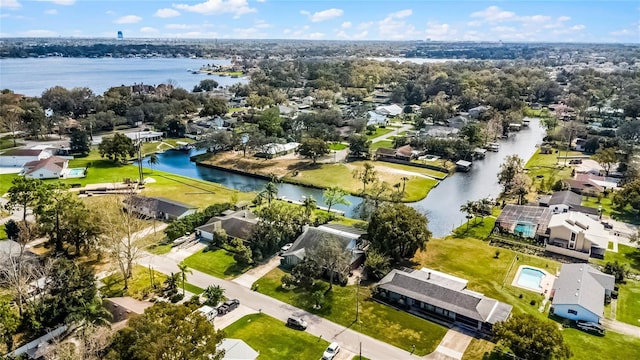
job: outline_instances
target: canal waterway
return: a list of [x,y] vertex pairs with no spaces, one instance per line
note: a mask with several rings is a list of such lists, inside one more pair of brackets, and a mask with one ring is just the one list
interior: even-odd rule
[[[488,152],[485,159],[474,161],[472,170],[466,173],[457,173],[441,182],[436,188],[432,189],[427,197],[421,201],[408,204],[427,215],[430,229],[435,237],[443,237],[465,221],[465,215],[459,210],[461,205],[470,200],[476,200],[486,197],[496,198],[501,190],[497,180],[498,169],[507,156],[515,154],[527,161],[534,153],[537,145],[542,141],[545,132],[538,120],[533,118],[529,127],[511,135],[508,139],[501,140],[499,152]],[[176,151],[167,151],[158,155],[159,163],[153,169],[218,183],[227,187],[246,192],[262,190],[266,184],[266,180],[196,165],[188,158],[196,153],[187,154]],[[313,196],[320,206],[326,206],[322,200],[322,190],[284,183],[279,183],[279,196],[298,201],[305,196]],[[351,205],[337,205],[332,208],[344,211],[347,216],[355,217],[354,208],[363,201],[357,196],[348,196]],[[145,167],[149,166],[145,158],[143,163]]]

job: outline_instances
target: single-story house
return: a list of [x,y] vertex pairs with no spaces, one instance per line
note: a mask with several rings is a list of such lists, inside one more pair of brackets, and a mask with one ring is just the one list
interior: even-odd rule
[[271,143],[263,145],[260,150],[254,156],[259,157],[270,159],[274,157],[282,156],[287,154],[294,153],[298,147],[299,147],[300,143],[294,142],[283,144]]
[[224,231],[228,239],[238,238],[244,241],[248,241],[258,223],[258,219],[254,214],[247,210],[234,211],[232,210],[227,210],[222,215],[211,218],[206,224],[196,228],[196,235],[205,240],[212,241],[215,233],[217,232]]
[[403,113],[403,108],[396,104],[392,104],[390,105],[382,106],[378,106],[375,110],[376,113],[381,115],[388,116],[397,116]]
[[63,325],[32,341],[16,349],[7,355],[12,358],[23,358],[34,360],[45,359],[54,348],[50,345],[65,337],[68,333],[69,328],[65,325]]
[[369,117],[368,115],[367,125],[384,126],[388,125],[388,120],[386,116],[384,115],[379,114],[373,111],[369,111],[368,113]]
[[176,220],[195,213],[197,211],[197,207],[195,206],[172,200],[162,197],[147,197],[135,195],[124,200],[127,210],[134,212],[145,217],[159,219],[167,221]]
[[23,167],[26,163],[45,159],[51,157],[52,155],[51,151],[43,149],[10,149],[1,154],[0,155],[0,166],[5,167]]
[[431,137],[436,138],[448,138],[457,136],[460,130],[458,128],[442,126],[428,126],[420,131],[419,135]]
[[57,156],[52,156],[45,159],[27,162],[23,167],[21,174],[30,179],[51,179],[64,178],[68,169],[68,160]]
[[396,154],[396,150],[395,149],[387,148],[379,148],[376,150],[375,157],[376,159],[391,158],[395,158]]
[[469,123],[469,121],[466,117],[459,115],[454,117],[453,117],[446,120],[448,127],[456,128],[457,129],[461,129]]
[[136,132],[128,133],[124,134],[128,137],[133,141],[140,140],[143,142],[158,141],[162,140],[163,134],[162,132],[150,131],[139,131],[141,132]]
[[574,149],[576,151],[585,151],[585,145],[587,141],[586,139],[578,138],[577,138],[572,141],[572,149]]
[[366,232],[352,227],[328,224],[317,227],[307,227],[301,235],[295,240],[290,248],[282,254],[281,264],[286,267],[292,267],[296,265],[306,257],[306,249],[312,248],[322,241],[326,241],[332,238],[338,239],[343,246],[345,250],[351,253],[350,269],[356,268],[364,262],[365,256],[364,249],[367,243],[360,238]]
[[508,318],[512,310],[512,306],[487,297],[480,293],[467,289],[467,280],[426,268],[420,270],[406,269],[402,270],[394,269],[376,284],[374,297],[384,302],[390,303],[417,315],[429,318],[433,318],[484,333],[491,333],[493,324]]
[[615,280],[614,276],[602,273],[586,263],[578,263],[576,264],[563,264],[561,268],[560,273],[554,283],[551,295],[553,299],[552,304],[553,313],[558,316],[573,320],[581,320],[594,322],[598,323],[604,315],[604,307],[605,297],[610,295],[614,288]]
[[476,119],[480,116],[485,112],[489,110],[490,108],[486,106],[478,106],[468,110],[468,113],[471,118]]
[[566,213],[556,214],[552,215],[548,225],[548,237],[545,249],[546,251],[583,260],[587,260],[591,257],[603,258],[609,242],[610,237],[609,233],[600,222],[584,214],[572,211]]
[[571,211],[579,212],[587,215],[596,220],[599,220],[600,213],[598,209],[584,206],[581,205],[582,197],[583,196],[571,191],[566,190],[564,191],[558,191],[553,193],[549,198],[543,197],[539,202],[540,206],[544,206],[549,208],[553,214],[565,213]]
[[534,206],[507,204],[503,209],[496,221],[495,225],[501,232],[505,232],[528,238],[535,238],[546,233],[548,223],[552,214],[549,208]]
[[225,338],[218,345],[218,349],[224,350],[224,355],[222,360],[256,360],[260,354],[252,348],[242,340],[238,339],[233,339]]
[[419,155],[419,152],[415,151],[413,151],[412,147],[409,145],[405,145],[400,147],[395,150],[395,157],[402,160],[409,161],[415,158]]

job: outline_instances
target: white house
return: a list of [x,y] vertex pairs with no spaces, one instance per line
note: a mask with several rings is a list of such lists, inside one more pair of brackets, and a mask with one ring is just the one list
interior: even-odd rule
[[64,178],[68,169],[68,160],[57,156],[52,156],[41,160],[32,161],[25,163],[21,172],[26,178],[33,179],[51,179]]
[[601,223],[582,213],[571,211],[570,212],[552,215],[548,225],[549,235],[545,249],[546,251],[583,260],[587,260],[591,257],[603,257],[609,243],[610,235]]
[[390,116],[397,116],[401,114],[402,114],[403,110],[401,107],[395,104],[390,104],[392,105],[380,106],[375,109],[375,112],[381,115]]
[[158,141],[162,140],[163,133],[162,132],[150,131],[139,131],[141,132],[136,132],[128,133],[124,134],[128,137],[133,141],[140,140],[143,142]]
[[52,156],[52,154],[49,150],[39,149],[12,149],[0,154],[0,166],[5,167],[20,167],[24,166],[28,162],[36,161],[48,158]]
[[615,278],[611,275],[605,274],[585,263],[579,263],[577,264],[566,264],[562,265],[559,275],[554,283],[552,293],[553,300],[552,302],[554,314],[568,319],[590,321],[598,323],[603,316],[605,296],[610,296],[611,292],[614,288]]

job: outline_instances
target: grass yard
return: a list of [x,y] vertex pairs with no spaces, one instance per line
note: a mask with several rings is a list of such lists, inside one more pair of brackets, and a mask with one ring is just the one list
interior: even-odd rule
[[[104,285],[100,290],[103,296],[108,297],[130,296],[136,299],[141,300],[146,298],[152,293],[151,278],[150,270],[148,268],[138,265],[133,268],[133,274],[131,279],[129,279],[128,289],[124,292],[123,288],[124,284],[121,274],[117,272],[103,279],[102,282]],[[153,281],[156,286],[162,287],[162,284],[167,277],[163,274],[157,271],[153,270]]]
[[5,240],[7,239],[7,235],[5,229],[5,225],[3,224],[1,225],[0,226],[0,240]]
[[381,136],[392,132],[396,130],[398,128],[396,127],[390,127],[384,128],[378,127],[375,132],[371,133],[373,134],[366,133],[367,138],[370,140],[374,139]]
[[626,209],[620,210],[614,206],[612,201],[613,195],[609,194],[607,197],[603,198],[598,201],[597,197],[593,197],[583,196],[582,205],[595,208],[601,207],[604,216],[608,216],[616,220],[633,224],[640,225],[640,217],[637,211],[632,208],[631,205],[627,205]]
[[0,174],[0,196],[1,196],[7,193],[8,189],[11,187],[13,179],[19,176],[16,174]]
[[619,289],[619,294],[617,302],[616,315],[616,320],[624,322],[636,326],[640,326],[640,281],[627,280],[626,284],[620,284]]
[[325,291],[328,287],[328,283],[318,280],[312,291],[308,292],[300,289],[285,289],[281,287],[281,278],[285,273],[282,269],[276,268],[257,281],[260,292],[272,297],[326,318],[332,321],[403,349],[410,351],[412,345],[416,345],[416,354],[422,356],[434,351],[446,332],[447,328],[379,303],[370,299],[370,287],[360,286],[359,291],[359,322],[355,324],[356,312],[355,305],[356,297],[356,286],[334,286],[332,291],[325,296],[324,303],[321,309],[317,310],[313,308],[314,303],[309,294],[317,291]]
[[341,143],[330,143],[329,145],[329,149],[331,150],[338,151],[346,149],[348,146],[348,145]]
[[[564,160],[558,161],[557,156],[560,155],[565,156],[565,152],[546,154],[541,154],[539,148],[532,157],[527,162],[525,166],[527,173],[531,178],[533,182],[533,185],[539,188],[542,180],[550,187],[555,181],[570,177],[572,169],[570,165],[564,166]],[[584,155],[581,152],[569,151],[567,156]]]
[[[418,253],[413,260],[420,266],[427,267],[469,280],[469,290],[477,291],[513,306],[515,312],[523,312],[546,318],[546,314],[538,312],[538,307],[543,298],[540,294],[510,285],[514,278],[519,265],[528,265],[543,269],[553,274],[560,268],[560,264],[553,260],[518,253],[508,249],[490,246],[487,242],[471,238],[458,238],[448,237],[443,239],[431,239],[427,245],[426,251]],[[499,257],[495,258],[496,249],[500,251]],[[511,266],[517,254],[518,260]],[[535,306],[529,303],[535,299]]]
[[622,264],[628,264],[631,271],[636,273],[640,273],[640,250],[634,247],[625,245],[619,244],[617,254],[616,252],[606,251],[604,259],[591,258],[590,261],[600,265],[604,265],[608,262],[613,262],[617,261]]
[[492,217],[485,217],[484,220],[476,217],[470,220],[466,223],[459,227],[455,229],[453,233],[456,238],[466,238],[483,239],[487,239],[491,233],[493,229],[495,224],[496,218]]
[[[185,290],[192,293],[192,294],[199,295],[203,293],[204,291],[204,289],[194,285],[187,282],[186,282],[184,288],[185,286]],[[187,273],[187,280],[189,275]],[[180,282],[180,286],[182,285]]]
[[232,278],[245,272],[249,267],[244,268],[237,265],[233,257],[233,254],[223,249],[218,249],[213,251],[200,251],[186,258],[183,262],[189,267],[216,277],[226,279]]
[[568,343],[573,353],[572,359],[584,360],[601,358],[614,359],[632,359],[637,358],[640,353],[640,338],[637,338],[608,331],[604,337],[595,336],[579,330],[571,328],[567,328],[562,331],[563,337],[566,343]]
[[[425,175],[434,177],[440,179],[444,179],[449,174],[435,170],[408,165],[399,164],[387,162],[380,161],[378,162],[374,162],[375,165],[404,171],[408,171]],[[361,162],[354,162],[351,164],[357,164]]]
[[21,142],[17,140],[16,141],[16,146],[14,146],[14,142],[12,138],[8,137],[6,137],[0,139],[0,150],[10,149],[10,148],[22,146],[25,144]]
[[462,360],[474,360],[485,359],[485,354],[488,355],[494,350],[495,344],[489,341],[477,338],[473,338],[471,342],[466,349],[463,355]]
[[393,141],[389,140],[382,140],[372,143],[370,146],[370,150],[371,152],[375,152],[378,148],[393,148]]
[[260,353],[259,360],[265,360],[296,359],[319,359],[329,343],[328,342],[303,331],[294,330],[286,327],[284,323],[276,319],[263,314],[250,314],[238,320],[224,329],[227,338],[233,338],[242,339],[255,350]]

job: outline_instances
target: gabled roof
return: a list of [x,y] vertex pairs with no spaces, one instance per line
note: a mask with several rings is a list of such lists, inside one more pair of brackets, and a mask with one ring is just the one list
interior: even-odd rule
[[125,199],[125,203],[135,206],[145,207],[152,210],[178,217],[182,215],[189,210],[196,209],[197,207],[192,205],[176,201],[162,197],[146,197],[137,195],[130,198]]
[[436,306],[479,321],[494,324],[499,321],[506,320],[511,311],[512,306],[487,297],[481,294],[466,289],[466,283],[451,280],[443,281],[442,277],[427,269],[409,272],[394,269],[378,283],[378,288],[396,293],[429,304]]
[[395,149],[385,148],[378,148],[376,151],[376,155],[389,156],[395,156],[396,152],[396,150]]
[[565,190],[567,191],[558,191],[553,193],[548,203],[550,205],[558,205],[562,204],[571,206],[576,205],[580,205],[582,200],[582,196],[571,191]]
[[46,150],[38,149],[10,149],[1,154],[0,155],[1,156],[37,156],[41,154],[41,153]]
[[560,274],[555,281],[553,286],[554,292],[553,305],[579,305],[593,313],[603,317],[605,290],[613,291],[614,287],[615,279],[612,275],[605,274],[599,271],[587,264],[577,263],[579,264],[563,264],[560,271]]
[[324,227],[309,227],[296,239],[289,250],[282,254],[283,257],[290,256],[294,256],[302,260],[306,257],[306,249],[316,246],[319,242],[334,238],[338,239],[343,246],[345,250],[355,247],[355,242],[359,235],[355,234],[351,234],[330,228]]
[[402,156],[411,157],[413,149],[412,148],[410,145],[405,145],[396,149],[396,154],[398,154]]
[[575,233],[584,233],[585,239],[591,242],[591,245],[599,248],[607,249],[610,236],[609,232],[604,227],[601,223],[581,213],[573,211],[568,211],[570,212],[552,215],[548,225],[548,228],[552,229],[558,227],[564,227]]
[[66,163],[68,163],[68,160],[60,157],[54,156],[45,159],[34,161],[28,162],[23,166],[25,170],[24,175],[30,174],[40,169],[44,168],[52,172],[61,172],[64,168]]
[[198,230],[210,233],[215,232],[217,224],[220,223],[220,228],[225,231],[226,235],[244,240],[248,240],[252,234],[259,220],[250,212],[246,211],[238,211],[228,215],[220,217],[213,217],[204,225],[197,228]]

